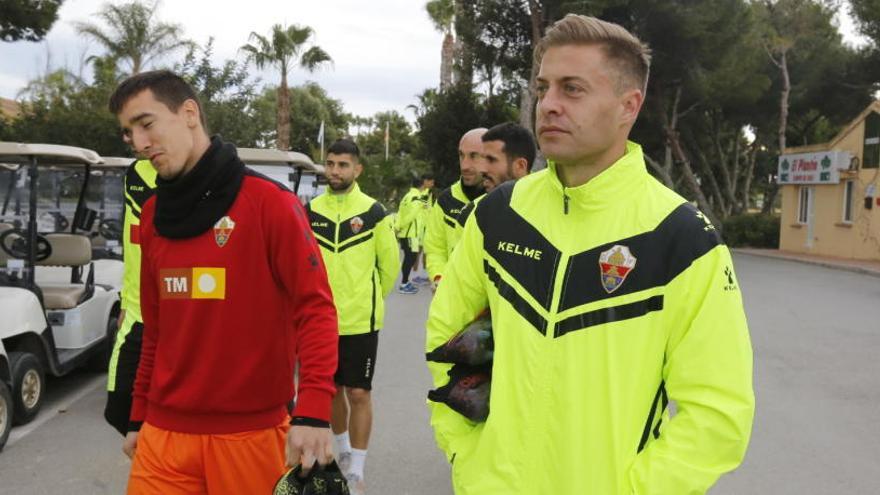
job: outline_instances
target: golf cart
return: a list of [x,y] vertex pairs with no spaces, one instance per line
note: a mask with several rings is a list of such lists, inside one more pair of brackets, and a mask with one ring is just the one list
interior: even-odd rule
[[316,164],[305,154],[293,151],[283,151],[271,149],[239,148],[238,153],[240,159],[250,168],[282,184],[293,192],[305,203],[322,192],[320,179],[324,173],[324,166]]
[[128,168],[135,161],[132,157],[101,157],[101,163],[94,166],[91,173],[90,192],[87,199],[87,205],[97,211],[97,217],[95,227],[91,233],[94,260],[111,260],[122,261],[122,240],[124,220],[124,179]]
[[[0,208],[0,449],[4,444],[12,424],[23,424],[33,419],[40,410],[46,389],[45,375],[61,376],[84,364],[106,369],[119,310],[119,287],[98,282],[92,260],[92,247],[89,234],[98,214],[85,203],[92,169],[101,163],[101,157],[89,150],[66,146],[0,142],[0,177],[6,180],[7,193],[15,192],[14,208],[8,193]],[[75,187],[70,179],[65,186],[75,189],[76,200],[70,212],[70,202],[56,201],[59,212],[70,213],[69,231],[57,232],[57,225],[40,221],[51,217],[41,215],[39,204],[43,204],[52,191],[41,183],[41,175],[50,178],[55,171],[76,169],[81,182]]]

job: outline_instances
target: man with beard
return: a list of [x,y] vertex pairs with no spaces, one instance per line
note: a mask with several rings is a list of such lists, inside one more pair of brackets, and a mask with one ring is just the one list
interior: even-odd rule
[[357,146],[352,140],[340,139],[329,147],[325,167],[329,188],[321,195],[312,200],[307,207],[310,222],[325,261],[339,319],[339,338],[338,367],[334,379],[337,389],[333,402],[331,425],[334,433],[337,459],[354,495],[362,495],[365,491],[364,466],[372,422],[371,384],[376,364],[378,337],[384,318],[384,300],[393,289],[399,261],[398,248],[390,218],[381,204],[361,191],[356,181],[363,171]]
[[439,282],[444,268],[460,236],[460,227],[456,224],[461,211],[472,201],[483,194],[482,176],[479,169],[482,158],[482,147],[481,136],[486,132],[486,128],[477,128],[466,132],[459,141],[458,152],[461,175],[459,180],[440,194],[430,211],[424,245],[427,269],[430,279],[434,285]]
[[[139,156],[149,159],[158,174],[156,194],[145,203],[141,213],[141,308],[144,324],[141,357],[136,376],[129,428],[122,450],[133,459],[128,494],[268,493],[288,465],[302,464],[305,469],[332,461],[332,439],[329,422],[337,355],[337,320],[326,272],[304,210],[296,196],[282,186],[245,168],[233,145],[207,134],[202,107],[191,85],[170,71],[151,71],[132,76],[121,83],[111,96],[109,108],[118,118],[125,139]],[[298,400],[290,420],[287,407],[294,395],[294,365],[299,362]]]

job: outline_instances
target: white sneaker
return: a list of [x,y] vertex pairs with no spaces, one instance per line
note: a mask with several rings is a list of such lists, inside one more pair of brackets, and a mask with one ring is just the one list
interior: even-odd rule
[[342,474],[347,477],[351,464],[351,452],[344,452],[339,454],[337,458],[337,464]]
[[365,495],[365,483],[363,477],[355,473],[349,473],[345,475],[348,482],[349,490],[351,495]]

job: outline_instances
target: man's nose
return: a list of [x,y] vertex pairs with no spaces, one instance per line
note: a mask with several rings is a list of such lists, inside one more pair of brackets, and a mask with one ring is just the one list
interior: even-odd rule
[[559,91],[550,86],[546,91],[542,97],[537,101],[537,110],[536,115],[539,117],[543,117],[552,114],[557,114],[561,112],[561,103],[558,92]]
[[136,129],[131,132],[130,142],[136,153],[144,154],[148,151],[151,146],[151,142],[149,138],[146,133],[141,130]]

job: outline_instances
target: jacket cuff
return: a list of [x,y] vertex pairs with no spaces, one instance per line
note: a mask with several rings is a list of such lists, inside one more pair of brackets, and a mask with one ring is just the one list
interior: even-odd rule
[[139,432],[143,425],[143,421],[129,421],[127,429],[128,432]]
[[323,428],[330,428],[330,422],[314,418],[298,416],[296,416],[291,419],[290,424],[293,426],[305,426]]
[[311,389],[300,389],[292,416],[295,418],[299,417],[312,418],[317,420],[329,422],[330,416],[332,398],[332,394],[327,390]]

